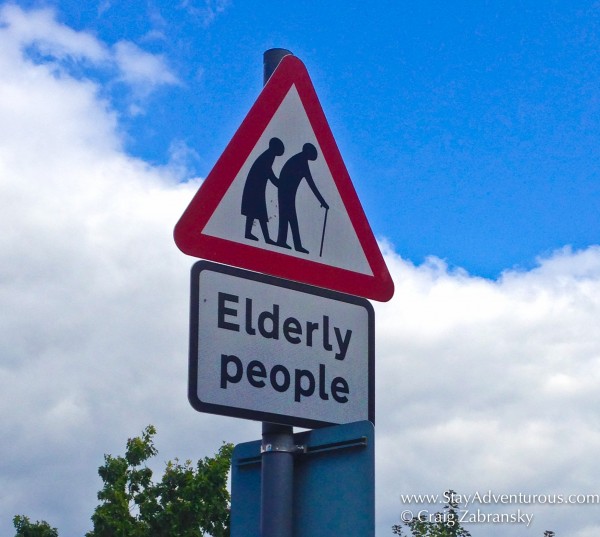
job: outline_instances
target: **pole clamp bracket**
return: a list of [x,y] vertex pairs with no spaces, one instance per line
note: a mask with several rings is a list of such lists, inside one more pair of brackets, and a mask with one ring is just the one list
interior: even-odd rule
[[291,454],[306,453],[307,451],[307,446],[301,445],[280,445],[273,443],[267,443],[262,445],[261,446],[261,454],[266,453],[272,453],[276,452],[285,453],[293,453]]

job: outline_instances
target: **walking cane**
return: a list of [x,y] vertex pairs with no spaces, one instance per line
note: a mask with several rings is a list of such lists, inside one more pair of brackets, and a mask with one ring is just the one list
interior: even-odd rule
[[322,234],[320,249],[320,253],[319,256],[322,257],[323,248],[324,242],[325,232],[327,220],[328,212],[328,206],[325,210],[325,214],[323,227]]

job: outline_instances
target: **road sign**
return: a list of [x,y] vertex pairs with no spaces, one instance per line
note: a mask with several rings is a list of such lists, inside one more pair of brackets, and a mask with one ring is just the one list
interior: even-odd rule
[[[336,535],[347,537],[375,537],[374,430],[372,423],[363,421],[294,434],[294,444],[305,447],[305,452],[295,455],[293,493],[294,500],[293,519],[293,533],[295,537],[329,537]],[[260,537],[261,463],[261,440],[237,445],[234,450],[232,460],[231,537]]]
[[189,378],[189,401],[198,411],[304,427],[315,427],[365,420],[374,421],[374,311],[368,300],[236,268],[200,260],[192,267]]
[[393,283],[349,176],[305,67],[299,59],[290,55],[282,60],[232,139],[177,224],[174,232],[176,244],[186,254],[350,294],[383,301],[389,300],[393,294]]

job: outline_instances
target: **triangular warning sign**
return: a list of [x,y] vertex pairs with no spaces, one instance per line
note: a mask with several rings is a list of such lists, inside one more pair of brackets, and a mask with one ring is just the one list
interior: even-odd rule
[[392,296],[395,288],[353,186],[304,65],[298,58],[289,55],[282,60],[232,139],[175,227],[175,243],[186,254],[358,296],[387,302]]

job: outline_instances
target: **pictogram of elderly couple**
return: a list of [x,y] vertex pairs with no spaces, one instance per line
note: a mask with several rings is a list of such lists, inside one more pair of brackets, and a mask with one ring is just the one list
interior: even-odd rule
[[[249,171],[244,187],[241,206],[241,214],[246,217],[245,230],[245,238],[254,241],[259,241],[258,237],[253,234],[252,230],[255,219],[259,222],[265,243],[287,249],[293,248],[287,244],[288,229],[291,229],[294,248],[297,252],[308,254],[308,250],[303,247],[300,234],[296,204],[296,197],[299,185],[304,178],[325,211],[319,256],[322,256],[325,231],[329,206],[319,191],[312,177],[309,166],[309,161],[316,161],[318,154],[317,150],[313,144],[309,143],[304,144],[301,152],[294,155],[284,163],[278,178],[273,171],[273,165],[275,158],[283,155],[285,150],[283,142],[278,138],[274,137],[269,140],[269,147],[256,158]],[[269,235],[266,199],[266,190],[269,180],[277,187],[278,208],[279,212],[277,240],[272,240]]]

